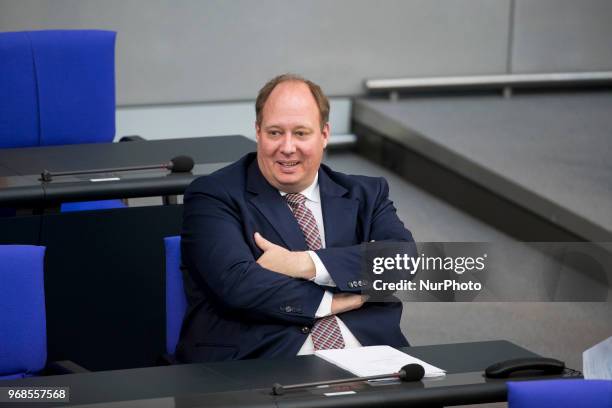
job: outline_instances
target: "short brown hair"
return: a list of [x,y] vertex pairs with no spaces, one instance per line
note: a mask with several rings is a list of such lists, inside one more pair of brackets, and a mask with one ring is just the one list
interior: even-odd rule
[[307,85],[311,92],[316,102],[320,115],[320,125],[322,129],[329,120],[329,114],[330,108],[328,99],[319,86],[313,82],[298,75],[286,73],[278,76],[272,79],[265,84],[258,93],[255,105],[256,117],[256,122],[257,126],[261,126],[264,106],[269,96],[275,87],[281,83],[290,81],[301,82]]

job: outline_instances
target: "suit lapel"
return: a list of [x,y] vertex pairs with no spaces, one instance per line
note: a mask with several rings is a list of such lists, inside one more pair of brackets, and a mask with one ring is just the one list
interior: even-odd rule
[[[296,220],[286,202],[277,190],[268,183],[260,172],[256,159],[249,165],[247,180],[247,190],[254,194],[249,200],[267,220],[278,234],[288,250],[297,251],[306,250],[307,246],[302,232]],[[272,238],[263,236],[269,240]]]
[[356,199],[349,198],[344,196],[348,191],[343,187],[332,180],[327,174],[326,170],[322,167],[319,171],[319,185],[325,230],[326,242],[326,247],[343,246],[349,245],[354,241],[356,232],[357,215],[359,203]]

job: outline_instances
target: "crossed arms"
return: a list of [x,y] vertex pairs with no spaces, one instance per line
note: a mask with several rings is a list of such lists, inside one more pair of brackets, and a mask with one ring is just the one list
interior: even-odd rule
[[[326,289],[310,280],[316,271],[312,259],[305,251],[290,251],[269,241],[264,237],[255,235],[244,222],[246,207],[239,204],[219,183],[206,180],[195,188],[188,191],[185,196],[183,243],[183,258],[193,281],[205,288],[224,306],[238,312],[252,321],[279,322],[287,324],[312,324]],[[359,244],[350,246],[320,249],[315,252],[337,285],[333,296],[331,312],[336,314],[362,307],[364,300],[359,289],[347,286],[346,282],[360,278],[362,249]],[[374,202],[367,231],[363,233],[362,241],[411,241],[412,237],[397,217],[394,206],[388,199],[388,187],[381,178],[378,193]],[[257,259],[254,254],[257,247],[264,252]]]

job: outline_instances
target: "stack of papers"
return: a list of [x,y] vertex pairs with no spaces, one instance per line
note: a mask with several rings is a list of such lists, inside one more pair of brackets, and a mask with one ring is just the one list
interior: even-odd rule
[[585,379],[591,379],[612,380],[612,337],[611,337],[583,352],[583,371]]
[[429,378],[443,376],[447,373],[443,370],[389,346],[368,346],[366,347],[343,349],[321,350],[316,351],[315,355],[357,376],[362,377],[389,374],[396,373],[405,365],[413,363],[420,364],[425,370],[425,377]]

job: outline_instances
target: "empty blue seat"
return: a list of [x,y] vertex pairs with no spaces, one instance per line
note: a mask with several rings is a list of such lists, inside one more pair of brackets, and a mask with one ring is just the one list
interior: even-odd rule
[[46,319],[43,270],[45,247],[25,245],[0,245],[0,379],[9,379],[20,378],[33,375],[41,371],[45,366],[47,357],[46,344]]
[[180,267],[181,261],[181,253],[180,248],[181,240],[180,236],[173,236],[164,238],[166,262],[166,353],[172,356],[175,352],[176,346],[179,339],[181,327],[187,306],[187,302],[183,284],[183,280]]

